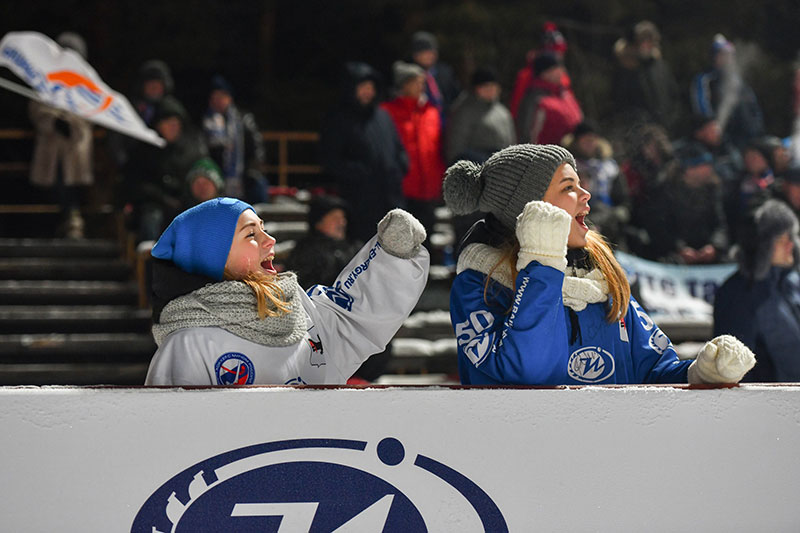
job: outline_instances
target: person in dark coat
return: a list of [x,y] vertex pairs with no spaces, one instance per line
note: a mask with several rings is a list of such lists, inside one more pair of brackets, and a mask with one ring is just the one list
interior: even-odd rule
[[366,241],[374,234],[377,223],[389,209],[405,206],[401,182],[408,169],[408,157],[389,113],[377,106],[380,86],[380,76],[371,66],[360,62],[349,62],[345,65],[340,104],[325,117],[320,134],[320,159],[325,173],[334,180],[343,199],[349,204],[359,208],[352,212],[348,227],[348,236],[352,239]]
[[648,259],[687,264],[703,264],[716,263],[725,258],[728,250],[728,230],[723,208],[721,181],[713,169],[711,156],[705,150],[687,150],[679,154],[680,166],[673,167],[671,174],[665,177],[664,182],[656,184],[645,208],[647,215],[642,222],[649,236],[650,244],[643,255]]
[[790,208],[778,199],[766,202],[753,213],[746,231],[741,235],[736,256],[740,267],[717,291],[714,304],[714,335],[725,334],[735,335],[756,354],[757,362],[745,381],[764,382],[789,382],[800,381],[800,287],[800,240],[798,236],[798,219]]
[[266,161],[263,139],[253,114],[238,107],[234,99],[233,87],[226,79],[219,75],[212,76],[208,109],[203,117],[202,126],[203,134],[211,156],[221,169],[225,183],[225,195],[238,198],[252,204],[265,203],[269,198],[269,185],[263,173]]
[[451,66],[441,61],[439,57],[439,46],[438,41],[432,33],[424,31],[418,31],[411,36],[411,60],[425,71],[425,94],[428,100],[440,112],[441,126],[444,130],[451,105],[461,92],[460,85]]
[[317,284],[332,286],[337,277],[363,244],[362,242],[348,240],[346,236],[348,225],[348,215],[350,211],[344,201],[335,196],[321,195],[313,198],[309,203],[309,210],[307,219],[309,227],[307,235],[297,242],[286,263],[286,268],[295,272],[302,287],[309,287]]
[[135,145],[124,171],[123,198],[131,210],[139,241],[155,240],[166,227],[166,223],[183,210],[186,194],[186,178],[195,163],[208,155],[207,149],[198,132],[192,127],[187,112],[177,99],[167,95],[158,105],[153,121],[155,128],[167,143],[163,149],[140,141]]
[[620,129],[624,131],[633,124],[644,123],[657,123],[670,132],[674,126],[678,110],[679,94],[677,83],[668,64],[663,60],[661,52],[661,36],[657,27],[651,21],[641,21],[634,26],[627,37],[619,39],[614,46],[614,51],[618,64],[613,80],[612,89]]

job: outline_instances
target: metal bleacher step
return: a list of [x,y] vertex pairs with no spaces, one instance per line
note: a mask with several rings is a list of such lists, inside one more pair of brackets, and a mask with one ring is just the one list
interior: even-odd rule
[[136,282],[132,281],[43,280],[0,280],[0,304],[5,305],[136,305],[138,300],[138,290]]
[[94,363],[88,364],[58,363],[48,363],[46,364],[6,364],[0,365],[0,386],[50,386],[54,385],[65,386],[95,386],[99,385],[130,386],[143,385],[145,380],[148,367],[148,363]]
[[156,345],[150,333],[105,333],[73,334],[42,333],[38,334],[16,334],[0,335],[0,364],[59,364],[114,363],[119,364],[148,363],[156,349]]
[[120,246],[116,241],[105,239],[80,239],[76,240],[62,239],[48,239],[26,238],[20,239],[0,238],[0,258],[40,258],[44,257],[75,258],[115,258],[120,256]]
[[52,306],[0,305],[0,334],[43,333],[100,333],[127,332],[144,333],[149,331],[151,324],[151,314],[150,310],[123,306]]
[[82,280],[123,281],[131,278],[132,268],[126,261],[116,258],[83,258],[19,257],[5,258],[0,258],[0,279],[31,280]]

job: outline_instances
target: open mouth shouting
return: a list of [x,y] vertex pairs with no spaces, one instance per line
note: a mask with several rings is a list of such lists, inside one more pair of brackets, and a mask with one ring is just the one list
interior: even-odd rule
[[260,264],[261,268],[266,272],[272,274],[277,274],[277,272],[273,265],[274,253],[270,253]]
[[587,205],[586,208],[581,210],[575,217],[579,227],[587,232],[589,228],[585,220],[590,211],[590,209]]

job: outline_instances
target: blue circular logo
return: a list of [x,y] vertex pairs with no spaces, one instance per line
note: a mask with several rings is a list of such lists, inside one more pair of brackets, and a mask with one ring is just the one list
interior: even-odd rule
[[254,383],[255,377],[255,369],[251,360],[241,353],[233,352],[228,352],[219,357],[215,364],[215,369],[218,385],[246,385]]
[[[132,532],[194,532],[199,531],[276,532],[284,530],[318,532],[345,531],[422,532],[442,529],[448,516],[458,516],[459,524],[470,530],[507,532],[508,528],[502,513],[489,495],[465,476],[440,462],[423,455],[409,456],[400,440],[389,437],[372,446],[363,441],[331,439],[304,439],[270,442],[230,451],[203,461],[179,473],[155,491],[139,510],[132,527]],[[442,513],[442,505],[449,505],[448,513]]]
[[575,351],[570,357],[568,364],[568,372],[569,376],[577,381],[585,383],[599,383],[610,377],[614,373],[615,365],[613,356],[607,351],[599,347],[587,347]]

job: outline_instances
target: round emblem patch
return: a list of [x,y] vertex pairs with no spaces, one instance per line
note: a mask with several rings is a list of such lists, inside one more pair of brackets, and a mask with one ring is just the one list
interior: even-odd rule
[[252,361],[242,353],[232,352],[228,352],[219,357],[215,364],[215,369],[218,385],[246,385],[254,383],[255,375],[255,370]]

